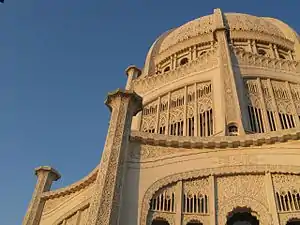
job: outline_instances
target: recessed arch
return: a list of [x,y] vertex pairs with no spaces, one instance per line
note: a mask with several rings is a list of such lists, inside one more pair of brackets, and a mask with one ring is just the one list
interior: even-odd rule
[[287,225],[300,225],[300,217],[298,218],[293,218],[289,220],[286,224]]
[[151,225],[170,225],[169,222],[165,219],[161,217],[160,217],[153,219],[151,223]]
[[188,61],[189,61],[187,57],[183,58],[180,60],[180,65],[184,65],[188,63]]
[[[144,194],[142,201],[140,220],[140,225],[147,225],[147,218],[149,214],[150,204],[149,204],[152,197],[159,189],[171,183],[192,178],[196,178],[205,177],[212,175],[218,176],[222,175],[231,174],[229,175],[239,174],[254,173],[252,172],[264,174],[267,171],[271,173],[279,173],[300,174],[300,166],[270,165],[240,165],[236,167],[236,172],[232,172],[232,167],[213,168],[209,168],[178,173],[163,177],[156,181],[151,185],[147,189]],[[219,221],[224,224],[226,223],[226,216],[228,212],[232,211],[233,208],[238,205],[245,204],[250,206],[253,205],[255,209],[259,214],[259,219],[262,224],[266,225],[271,224],[271,218],[266,207],[262,204],[254,199],[250,199],[246,197],[242,198],[238,197],[239,198],[230,199],[226,205],[221,205],[219,209]]]
[[187,223],[186,225],[204,225],[198,220],[191,220],[188,222]]
[[231,212],[227,215],[227,220],[226,225],[259,225],[259,221],[257,217],[254,215],[257,214],[250,209],[251,208],[243,207],[237,207]]
[[267,52],[263,49],[259,49],[258,48],[257,53],[262,56],[267,56]]

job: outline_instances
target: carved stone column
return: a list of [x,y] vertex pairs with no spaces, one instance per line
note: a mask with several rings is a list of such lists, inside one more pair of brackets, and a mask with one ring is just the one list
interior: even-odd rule
[[[244,128],[248,128],[247,120],[243,121],[242,112],[241,107],[242,109],[244,104],[243,97],[245,96],[239,95],[237,87],[243,84],[242,78],[235,75],[232,64],[232,61],[230,49],[228,42],[230,42],[230,38],[228,36],[229,32],[223,19],[222,13],[220,9],[215,9],[213,14],[215,27],[214,31],[214,35],[218,42],[218,48],[220,63],[220,67],[221,77],[223,81],[224,85],[224,100],[223,109],[226,113],[225,117],[226,119],[225,125],[224,129],[227,129],[227,125],[231,123],[235,123],[239,129],[239,133],[241,134],[245,133]],[[241,90],[244,88],[240,88]]]
[[175,206],[176,212],[175,221],[175,225],[181,225],[182,221],[182,195],[183,189],[182,185],[183,187],[182,181],[178,181],[176,185],[176,208]]
[[109,94],[105,103],[112,112],[106,140],[103,152],[95,185],[95,190],[91,204],[87,224],[92,225],[114,225],[121,224],[120,220],[120,210],[122,203],[122,191],[124,175],[126,168],[126,161],[128,153],[128,143],[132,118],[136,113],[142,109],[142,98],[132,91],[123,91],[119,89]]
[[210,189],[209,198],[209,207],[210,223],[211,225],[215,225],[217,224],[216,217],[216,185],[215,176],[213,175],[212,174],[209,178]]
[[50,167],[46,166],[45,166],[40,167],[35,169],[35,173],[37,177],[37,181],[34,192],[33,193],[31,201],[29,205],[28,210],[25,216],[22,224],[25,225],[38,225],[40,221],[41,216],[44,206],[45,202],[46,201],[41,198],[43,193],[49,191],[51,187],[52,183],[60,178],[60,174],[54,169]]
[[268,199],[269,211],[272,216],[273,223],[271,224],[275,225],[279,225],[279,219],[277,211],[275,199],[275,195],[273,185],[272,177],[271,173],[267,172],[265,176],[266,188],[267,197]]
[[126,69],[127,79],[127,81],[125,89],[127,90],[131,90],[132,85],[132,81],[135,79],[140,76],[141,72],[141,70],[136,67],[137,66],[132,65],[130,66]]

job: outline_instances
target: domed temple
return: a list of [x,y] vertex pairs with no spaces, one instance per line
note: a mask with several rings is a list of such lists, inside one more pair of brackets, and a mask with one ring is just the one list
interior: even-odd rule
[[213,14],[201,17],[162,34],[154,43],[148,53],[142,71],[134,66],[128,67],[126,71],[128,78],[125,88],[109,93],[105,103],[111,111],[111,115],[107,137],[100,163],[91,173],[81,180],[69,186],[51,191],[51,184],[60,177],[59,173],[51,167],[44,166],[36,169],[37,183],[22,225],[300,225],[300,43],[300,39],[297,33],[285,23],[276,19],[237,13],[224,13],[219,9],[215,9]]

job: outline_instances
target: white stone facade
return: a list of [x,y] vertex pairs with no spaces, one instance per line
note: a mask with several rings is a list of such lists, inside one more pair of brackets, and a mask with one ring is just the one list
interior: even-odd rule
[[112,113],[107,137],[100,164],[85,178],[67,187],[50,191],[51,183],[60,177],[57,171],[49,167],[41,167],[36,170],[38,181],[22,225],[207,225],[288,225],[300,225],[300,42],[297,33],[287,25],[279,20],[235,13],[222,13],[220,9],[215,9],[213,14],[192,21],[164,34],[155,41],[148,54],[142,71],[133,66],[126,70],[128,79],[125,90],[118,90],[109,94],[106,102]]

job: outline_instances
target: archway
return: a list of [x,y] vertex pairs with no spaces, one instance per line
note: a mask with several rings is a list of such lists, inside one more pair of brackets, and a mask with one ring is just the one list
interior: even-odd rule
[[251,209],[245,208],[240,208],[238,207],[232,212],[228,214],[226,225],[259,225],[259,221],[258,220],[251,212],[252,212]]
[[298,219],[292,219],[288,221],[286,225],[300,225],[300,218]]
[[196,220],[193,220],[189,222],[185,225],[204,225],[202,223]]
[[171,225],[167,222],[169,221],[164,220],[166,219],[161,218],[157,218],[153,220],[151,224],[152,225]]

